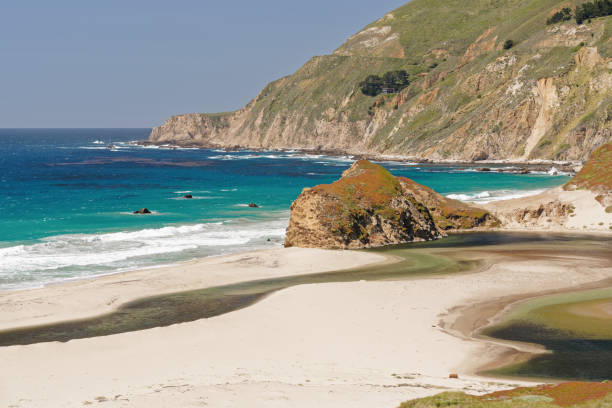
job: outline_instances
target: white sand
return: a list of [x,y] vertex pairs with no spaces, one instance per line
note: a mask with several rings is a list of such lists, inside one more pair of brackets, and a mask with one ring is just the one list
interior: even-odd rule
[[[438,327],[439,321],[451,308],[497,297],[533,291],[568,287],[612,277],[612,271],[591,260],[569,256],[556,260],[505,261],[478,273],[396,282],[365,282],[304,285],[278,292],[251,307],[209,319],[162,328],[75,341],[0,348],[0,407],[75,407],[105,399],[104,406],[139,407],[394,407],[405,400],[454,388],[479,393],[516,385],[469,376],[470,370],[504,350],[499,346],[450,334]],[[327,270],[380,260],[377,255],[355,252],[285,249],[206,260],[180,267],[132,273],[34,291],[10,293],[0,296],[2,327],[69,316],[76,305],[83,305],[79,316],[105,310],[134,296],[254,278]],[[120,298],[110,305],[106,303],[115,291]],[[460,380],[447,379],[450,372],[459,372]]]
[[115,309],[119,305],[135,299],[155,295],[229,284],[244,281],[338,270],[385,261],[383,256],[361,252],[352,253],[314,249],[282,248],[277,249],[206,258],[182,263],[172,266],[116,274],[88,280],[82,280],[50,286],[40,289],[9,292],[0,292],[0,329],[41,324],[48,322],[87,317],[103,314]]
[[[496,215],[502,222],[504,230],[526,230],[568,232],[590,232],[612,234],[612,213],[606,213],[605,208],[594,199],[598,194],[585,190],[565,191],[561,186],[543,192],[537,195],[514,199],[492,202],[482,206]],[[535,223],[529,225],[518,223],[512,219],[511,214],[518,209],[536,209],[542,205],[556,200],[566,203],[571,203],[574,207],[574,213],[565,218],[552,219],[549,221],[548,217],[543,217]]]

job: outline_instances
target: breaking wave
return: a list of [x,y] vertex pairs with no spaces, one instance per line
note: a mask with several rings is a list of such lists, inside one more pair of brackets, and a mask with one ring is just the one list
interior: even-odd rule
[[525,197],[535,195],[542,193],[546,189],[538,189],[536,190],[504,190],[486,191],[474,193],[458,194],[449,194],[445,197],[461,201],[477,203],[483,204],[491,202]]
[[163,264],[168,264],[195,258],[278,246],[282,243],[288,221],[284,219],[258,221],[238,220],[177,226],[168,226],[163,228],[96,234],[59,235],[46,238],[37,243],[0,248],[0,289],[11,289],[35,287],[54,282],[78,278],[85,278],[127,270]]

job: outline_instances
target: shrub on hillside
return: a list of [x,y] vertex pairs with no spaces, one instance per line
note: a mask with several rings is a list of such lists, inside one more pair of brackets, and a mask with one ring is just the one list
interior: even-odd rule
[[577,24],[582,24],[585,20],[589,20],[593,18],[612,15],[612,0],[594,0],[594,1],[585,3],[576,7],[575,13],[574,13]]
[[558,23],[563,21],[567,21],[571,19],[572,15],[571,9],[566,7],[562,9],[562,10],[555,13],[548,19],[546,24],[549,25]]
[[397,71],[391,71],[387,72],[381,77],[377,75],[370,75],[363,81],[359,85],[360,88],[363,94],[369,96],[377,96],[384,91],[387,93],[395,93],[400,91],[410,84],[409,76],[405,70],[399,70]]
[[377,96],[382,90],[382,85],[383,83],[382,78],[376,75],[370,75],[363,81],[359,85],[363,94],[369,96]]

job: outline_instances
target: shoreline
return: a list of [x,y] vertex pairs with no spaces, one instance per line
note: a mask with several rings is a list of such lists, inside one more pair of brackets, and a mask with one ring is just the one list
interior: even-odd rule
[[[389,258],[376,254],[367,254],[363,252],[352,254],[335,251],[316,249],[288,248],[275,248],[199,258],[159,267],[146,268],[54,283],[40,288],[7,290],[0,292],[0,330],[42,325],[63,320],[78,320],[106,314],[115,311],[124,304],[148,297],[235,283],[247,280],[262,279],[286,276],[278,269],[291,263],[291,267],[285,269],[287,276],[347,269],[387,262]],[[5,312],[11,312],[11,302],[36,302],[42,295],[59,302],[51,306],[48,301],[40,311],[27,310],[36,317],[14,316],[8,321]],[[104,297],[104,301],[85,299],[81,295],[82,290],[93,292],[92,297]],[[316,259],[320,258],[327,262],[326,267],[316,266],[307,258],[309,256]],[[202,274],[200,269],[216,267],[220,270],[210,275]],[[249,273],[231,268],[232,263],[244,268],[253,266]],[[78,303],[79,312],[75,315],[69,308]],[[220,271],[225,271],[235,272],[224,276]],[[49,319],[50,314],[55,314],[53,320]],[[56,309],[47,310],[50,306]]]
[[[531,245],[503,244],[484,259],[482,266],[467,272],[416,277],[404,280],[321,283],[294,286],[273,293],[249,307],[206,319],[151,329],[92,338],[0,348],[0,358],[7,363],[5,373],[0,375],[0,400],[9,404],[25,396],[33,402],[22,406],[63,406],[68,401],[92,401],[99,395],[121,404],[124,397],[139,406],[165,406],[171,401],[185,406],[204,396],[211,405],[225,401],[244,403],[252,399],[270,407],[279,395],[294,406],[309,406],[313,399],[326,401],[322,406],[341,406],[354,396],[359,396],[356,406],[396,406],[399,402],[448,390],[465,390],[472,393],[483,393],[533,383],[528,379],[490,378],[473,374],[469,366],[482,361],[492,361],[507,352],[507,345],[490,344],[478,339],[456,337],[438,324],[442,318],[457,307],[491,301],[491,293],[502,299],[523,294],[537,280],[548,290],[597,284],[612,275],[612,269],[601,259],[578,254],[569,258],[561,256],[554,261],[531,250]],[[239,276],[253,278],[253,271],[274,276],[287,275],[287,266],[295,272],[332,270],[331,261],[357,266],[367,261],[372,266],[391,261],[382,253],[283,249],[237,254],[197,264],[202,271],[195,277],[193,264],[173,269],[166,278],[186,278],[173,288],[191,289],[191,284],[203,284],[202,275],[209,275],[211,284],[220,285],[222,280],[240,282]],[[141,277],[130,273],[96,280],[100,288],[98,304],[112,309],[127,298],[104,297],[127,285],[134,285],[139,290],[126,293],[141,298],[144,292],[161,287],[170,292],[157,270],[150,270]],[[49,301],[63,301],[73,316],[91,296],[90,283],[68,285],[82,298],[77,302],[54,290],[56,298],[39,293],[21,302],[21,316],[32,322],[42,310],[50,314],[38,317],[39,321],[57,320],[57,313],[49,310]],[[461,253],[459,259],[467,261],[488,253],[486,247],[476,246],[468,251],[442,247],[436,251],[444,254]],[[127,359],[134,363],[120,372],[114,368]],[[563,248],[542,245],[553,253],[564,254]],[[448,379],[450,372],[459,372],[460,380]],[[1,326],[7,328],[6,309]]]
[[228,147],[224,146],[193,144],[180,144],[158,143],[152,142],[148,140],[140,140],[133,142],[137,145],[144,146],[157,146],[161,148],[167,147],[169,150],[174,147],[181,148],[192,148],[204,150],[222,150],[226,152],[238,152],[242,151],[265,152],[297,152],[305,154],[312,154],[323,155],[331,157],[344,157],[349,156],[354,159],[364,159],[372,161],[407,162],[412,162],[418,164],[430,164],[434,165],[438,164],[475,166],[482,165],[505,165],[528,166],[538,169],[550,168],[550,166],[562,166],[570,168],[572,173],[577,173],[584,163],[583,161],[552,160],[538,159],[531,160],[509,159],[489,160],[477,161],[473,160],[443,159],[438,160],[426,159],[416,156],[353,152],[339,149],[335,150],[315,149],[309,149],[296,147],[274,148],[235,146]]
[[[273,248],[239,251],[230,253],[213,255],[178,261],[166,264],[148,266],[83,277],[75,277],[60,281],[46,283],[40,287],[8,289],[0,290],[0,330],[6,330],[14,327],[3,326],[1,315],[2,311],[2,299],[16,295],[33,293],[57,291],[69,291],[81,289],[82,285],[86,287],[137,281],[145,277],[149,279],[156,279],[158,274],[165,275],[182,269],[189,271],[211,264],[230,262],[235,258],[264,256],[269,253],[296,251],[344,254],[368,254],[372,256],[371,260],[338,269],[325,268],[312,273],[340,272],[357,268],[388,265],[402,261],[395,256],[379,252],[365,252],[361,250],[334,250],[292,247],[292,248],[279,247]],[[486,233],[507,233],[531,235],[554,234],[559,236],[576,237],[611,237],[612,233],[604,230],[572,230],[565,228],[556,228],[548,230],[543,230],[536,227],[513,228],[476,228],[468,230],[452,230],[446,231],[449,236],[471,235]],[[138,295],[132,294],[118,302],[116,298],[112,302],[113,308],[106,310],[102,313],[79,316],[78,319],[93,317],[115,311],[123,305],[149,297],[174,293],[172,287],[158,288],[152,291],[144,292]],[[190,279],[189,284],[194,286],[185,289],[185,284],[180,285],[181,289],[175,293],[186,291],[204,289],[211,286],[196,279]],[[288,275],[253,275],[254,280],[300,275],[297,273],[292,273]],[[529,294],[522,296],[521,300],[552,294],[535,292],[533,296]],[[393,249],[396,245],[369,248],[381,250]],[[223,285],[239,282],[230,279],[219,283]],[[442,241],[446,237],[426,242],[432,242]],[[475,273],[475,271],[468,271],[465,273]],[[554,293],[566,293],[563,291]],[[44,324],[48,322],[34,324]],[[400,244],[407,245],[412,243]],[[32,326],[28,324],[23,326]]]
[[[16,288],[0,289],[0,300],[3,294],[9,294],[19,292],[25,292],[41,290],[58,286],[74,284],[81,282],[93,281],[107,277],[127,275],[138,272],[153,271],[159,269],[176,268],[201,262],[212,259],[270,251],[281,250],[285,248],[281,246],[273,248],[251,249],[239,250],[235,252],[216,254],[194,258],[186,260],[179,260],[167,263],[142,267],[137,266],[130,268],[94,275],[79,277],[71,277],[63,280],[44,283],[40,286]],[[467,230],[446,230],[447,235],[477,234],[490,232],[532,234],[541,234],[552,233],[556,235],[562,235],[586,237],[590,236],[597,237],[602,237],[612,236],[612,231],[602,230],[597,230],[571,229],[559,227],[544,230],[540,227],[534,226],[532,227],[499,227],[475,228]],[[507,200],[500,200],[482,204],[473,204],[477,206],[484,207],[494,203]],[[370,249],[382,249],[386,247],[373,247]],[[351,251],[349,250],[338,250],[341,251]]]

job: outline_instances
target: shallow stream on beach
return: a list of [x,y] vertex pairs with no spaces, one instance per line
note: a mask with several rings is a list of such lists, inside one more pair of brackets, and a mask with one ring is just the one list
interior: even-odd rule
[[482,333],[499,339],[541,344],[553,352],[536,356],[525,362],[504,367],[489,373],[501,375],[600,381],[612,379],[612,287],[609,288],[548,296],[540,298],[522,304],[506,316],[502,322],[493,327],[487,329]]
[[[502,257],[533,256],[558,257],[570,254],[598,259],[612,266],[612,239],[599,237],[529,233],[468,233],[453,235],[441,240],[368,250],[395,257],[398,262],[334,272],[253,281],[145,298],[126,304],[113,313],[89,319],[0,332],[0,346],[51,341],[62,341],[120,333],[192,321],[219,315],[249,306],[275,291],[296,285],[318,283],[370,280],[392,280],[471,271],[486,263]],[[545,345],[555,353],[537,357],[525,363],[498,371],[497,374],[521,376],[599,380],[612,377],[612,332],[609,318],[601,320],[595,331],[553,331],[533,317],[537,307],[520,309],[531,311],[521,315],[524,319],[487,330],[488,335],[508,340],[521,340]],[[608,291],[599,291],[598,296],[591,295],[578,299],[589,301],[606,298]],[[568,297],[558,297],[545,304],[549,309],[558,303],[568,303]],[[584,310],[600,310],[596,306],[590,305]],[[602,318],[598,315],[591,319]]]

